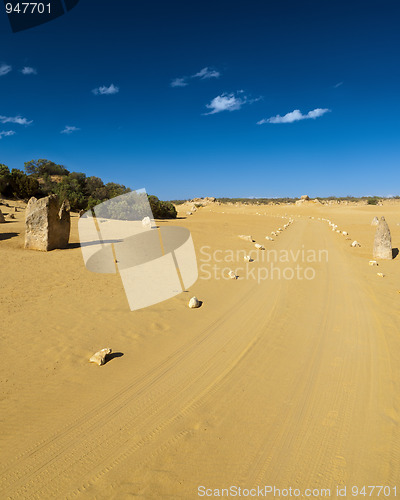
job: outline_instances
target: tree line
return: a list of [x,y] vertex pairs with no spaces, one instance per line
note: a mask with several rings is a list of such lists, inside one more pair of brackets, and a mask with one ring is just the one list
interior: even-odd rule
[[[132,191],[124,185],[112,182],[104,183],[101,178],[94,176],[87,177],[83,172],[70,172],[63,166],[46,159],[38,159],[24,163],[24,171],[14,168],[10,170],[5,164],[0,164],[0,194],[6,197],[27,200],[33,196],[40,198],[53,194],[57,194],[61,200],[68,200],[72,211],[88,210],[105,201]],[[148,199],[155,218],[176,218],[177,214],[175,207],[172,203],[159,200],[156,196],[152,195]]]

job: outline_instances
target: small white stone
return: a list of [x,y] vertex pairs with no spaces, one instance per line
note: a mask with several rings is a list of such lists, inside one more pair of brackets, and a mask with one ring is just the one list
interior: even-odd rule
[[238,235],[239,238],[246,241],[251,242],[253,242],[252,236],[248,235]]
[[237,279],[237,277],[234,271],[230,270],[228,274],[231,279]]
[[265,250],[265,247],[263,245],[256,243],[255,246],[255,248],[261,250]]
[[378,262],[375,260],[370,260],[369,262],[369,266],[378,266]]
[[355,240],[355,241],[352,242],[351,246],[354,247],[361,247],[360,243]]
[[142,219],[142,226],[145,227],[149,227],[151,226],[151,222],[150,217],[147,216]]
[[196,308],[200,307],[200,303],[197,297],[192,297],[189,302],[188,306],[190,307],[188,308]]
[[112,349],[110,348],[105,348],[97,352],[91,357],[89,361],[95,363],[96,363],[100,366],[105,364],[106,356],[112,352]]

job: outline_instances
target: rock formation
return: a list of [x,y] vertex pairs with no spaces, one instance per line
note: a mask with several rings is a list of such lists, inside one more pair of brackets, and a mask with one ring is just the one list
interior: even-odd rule
[[188,306],[190,307],[188,308],[199,308],[200,306],[200,301],[196,298],[198,297],[192,297],[189,302]]
[[239,238],[245,241],[251,242],[255,242],[254,241],[252,237],[253,236],[247,235],[238,235]]
[[107,355],[112,353],[112,349],[110,348],[105,348],[95,353],[89,360],[91,362],[96,363],[100,366],[105,364],[106,358]]
[[393,257],[391,235],[390,230],[388,225],[384,217],[381,217],[377,227],[374,240],[373,255],[374,258],[385,259],[392,259]]
[[371,225],[376,226],[379,224],[379,220],[377,216],[375,216],[371,222]]
[[0,223],[4,223],[6,222],[3,214],[0,208]]
[[25,225],[25,248],[34,250],[49,251],[58,248],[66,248],[68,244],[70,231],[70,210],[69,203],[65,201],[61,203],[57,195],[52,195],[38,200],[33,197],[30,199],[26,208]]

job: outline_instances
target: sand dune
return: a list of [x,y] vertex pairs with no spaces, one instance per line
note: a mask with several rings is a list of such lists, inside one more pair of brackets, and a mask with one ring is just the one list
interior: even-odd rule
[[[16,213],[16,220],[0,226],[2,347],[1,380],[1,498],[73,498],[119,499],[137,496],[144,498],[198,498],[198,487],[227,488],[234,485],[246,488],[268,485],[298,488],[331,488],[333,497],[337,485],[396,485],[400,474],[400,373],[399,258],[379,263],[378,268],[370,266],[374,228],[369,225],[374,215],[385,215],[392,232],[393,246],[400,246],[400,211],[397,205],[380,207],[307,206],[295,207],[232,207],[212,205],[202,208],[188,218],[160,224],[185,226],[191,230],[200,266],[208,254],[220,249],[219,256],[242,250],[253,251],[255,262],[217,262],[218,268],[266,267],[265,255],[270,248],[280,251],[327,250],[328,260],[301,264],[315,269],[315,279],[255,279],[238,270],[238,280],[206,279],[203,270],[190,291],[146,309],[130,312],[119,276],[93,274],[85,269],[78,244],[76,216],[72,221],[72,248],[44,253],[23,250],[23,212]],[[116,355],[102,368],[87,362],[92,353],[110,345]],[[291,215],[295,222],[271,242],[264,238],[286,222]],[[350,234],[351,241],[333,231],[320,218],[329,218]],[[254,244],[239,240],[238,234],[249,234],[267,250],[254,252]],[[194,294],[203,302],[202,308],[190,310],[186,304]],[[281,273],[294,262],[274,262]],[[361,242],[361,248],[350,248],[353,240]],[[379,280],[378,271],[386,276]]]

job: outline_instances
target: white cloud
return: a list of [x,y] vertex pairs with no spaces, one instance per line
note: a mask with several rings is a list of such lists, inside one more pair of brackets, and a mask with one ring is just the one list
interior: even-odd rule
[[192,74],[192,78],[199,78],[205,80],[203,79],[219,78],[221,73],[215,70],[205,67],[197,73],[193,75]]
[[342,82],[344,81],[340,82],[334,85],[334,88],[337,88],[343,85],[344,82]]
[[72,133],[80,130],[81,129],[74,126],[68,126],[68,125],[59,133],[66,134],[70,134]]
[[11,130],[7,130],[9,131],[0,131],[0,138],[1,140],[3,136],[4,137],[11,136],[15,134],[15,131]]
[[12,67],[9,65],[3,63],[3,64],[0,65],[0,76],[3,76],[7,74],[12,71]]
[[35,68],[26,66],[23,69],[22,67],[21,73],[24,75],[35,75],[37,74],[37,70]]
[[32,123],[34,121],[30,120],[30,121],[25,118],[21,117],[22,116],[11,117],[1,116],[0,114],[0,123],[4,124],[7,123],[12,123],[22,125],[28,125]]
[[221,74],[217,71],[216,70],[206,67],[202,69],[198,72],[199,73],[194,74],[190,77],[185,76],[183,77],[173,79],[170,84],[171,87],[184,87],[188,85],[188,81],[187,83],[188,78],[198,78],[202,80],[204,80],[214,78],[219,78]]
[[224,93],[216,97],[208,104],[205,106],[212,111],[203,114],[205,115],[209,115],[218,113],[224,111],[233,111],[241,109],[242,106],[246,104],[251,104],[258,101],[262,99],[262,96],[254,99],[250,99],[245,95],[243,89],[235,93]]
[[299,110],[295,110],[283,116],[279,115],[265,119],[260,120],[257,124],[260,125],[267,123],[275,124],[280,123],[292,123],[298,121],[309,119],[315,119],[322,116],[326,113],[331,111],[328,109],[317,108],[304,115]]
[[115,94],[119,92],[119,87],[114,85],[115,84],[111,84],[109,87],[105,86],[101,86],[92,90],[93,94],[98,95],[111,95]]
[[170,82],[172,83],[169,85],[172,87],[184,87],[188,85],[188,84],[186,81],[186,77],[182,77],[184,78],[176,78]]

